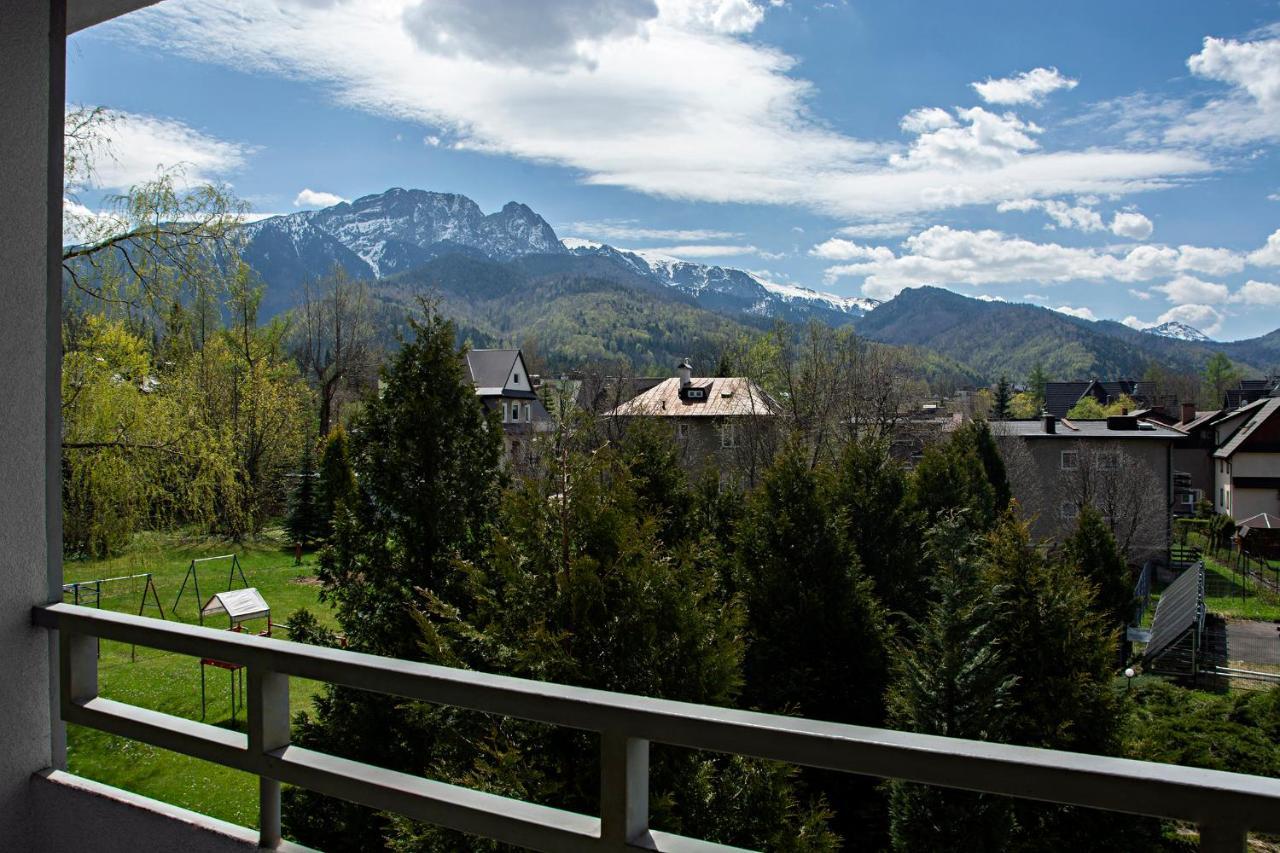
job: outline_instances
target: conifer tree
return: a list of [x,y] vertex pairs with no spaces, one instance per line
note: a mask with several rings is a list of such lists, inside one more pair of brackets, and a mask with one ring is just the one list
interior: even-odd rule
[[1046,388],[1050,378],[1042,364],[1037,363],[1033,368],[1027,379],[1028,390],[1032,395],[1039,410],[1044,408],[1046,401]]
[[1007,377],[1002,375],[999,379],[995,391],[992,410],[993,417],[997,419],[1007,419],[1010,415],[1010,405],[1012,394],[1010,383]]
[[906,469],[890,455],[887,442],[866,439],[849,442],[843,450],[836,476],[835,501],[849,546],[856,552],[864,572],[872,579],[877,595],[890,612],[919,616],[928,593],[925,566],[921,550],[923,517],[911,501]]
[[883,721],[883,692],[886,681],[886,628],[883,613],[832,508],[830,475],[825,468],[810,468],[804,450],[794,443],[785,449],[767,472],[759,489],[748,499],[737,542],[737,586],[746,595],[750,640],[746,661],[746,702],[767,711],[786,711],[817,719],[870,724]]
[[1064,560],[1079,571],[1096,589],[1095,607],[1106,618],[1108,627],[1114,630],[1126,624],[1132,612],[1133,596],[1129,570],[1110,529],[1096,508],[1087,503],[1079,512],[1074,530],[1062,547]]
[[356,482],[350,459],[348,436],[342,426],[338,425],[326,436],[318,478],[317,496],[320,538],[326,538],[332,533],[334,518],[338,508],[354,498],[356,491]]
[[320,512],[316,497],[316,473],[314,469],[314,443],[308,439],[303,441],[303,457],[297,486],[292,495],[289,514],[286,520],[286,528],[289,533],[291,541],[305,548],[324,535],[324,520]]
[[993,439],[985,423],[970,423],[955,431],[947,441],[928,446],[913,473],[911,492],[914,504],[922,510],[928,525],[937,524],[946,514],[963,509],[962,520],[974,531],[986,531],[993,527],[1006,507],[1010,492],[1003,466]]
[[[925,617],[911,626],[911,642],[899,644],[889,696],[889,723],[894,728],[927,734],[983,740],[1002,740],[1010,714],[1010,696],[1014,681],[1007,669],[993,625],[993,604],[978,576],[979,542],[951,515],[930,532],[928,553],[937,568],[932,578],[933,596]],[[1005,798],[895,781],[890,786],[891,841],[894,849],[904,851],[977,849],[992,850],[1001,848],[1012,828],[1012,812]]]

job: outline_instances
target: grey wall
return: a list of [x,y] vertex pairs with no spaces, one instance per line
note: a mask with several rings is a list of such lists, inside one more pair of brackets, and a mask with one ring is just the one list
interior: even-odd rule
[[50,582],[60,582],[60,530],[57,461],[46,450],[58,441],[58,290],[49,286],[61,235],[50,240],[50,227],[60,229],[63,25],[55,0],[5,0],[0,37],[0,153],[0,221],[6,230],[0,245],[0,409],[6,438],[0,446],[0,661],[0,847],[26,850],[31,801],[32,774],[61,760],[51,742],[49,661],[49,634],[31,626],[30,607],[50,600]]

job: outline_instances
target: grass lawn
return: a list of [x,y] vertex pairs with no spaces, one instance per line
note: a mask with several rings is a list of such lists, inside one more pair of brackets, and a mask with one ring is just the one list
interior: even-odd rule
[[[299,568],[280,531],[271,531],[252,544],[203,539],[193,540],[170,535],[140,534],[128,554],[104,560],[68,560],[64,566],[64,583],[151,571],[166,618],[197,624],[198,603],[190,582],[175,613],[173,606],[192,558],[237,553],[249,586],[257,587],[272,609],[273,622],[285,623],[294,611],[305,606],[324,624],[335,623],[329,607],[318,602],[319,587],[313,582],[314,556],[306,553]],[[250,828],[257,825],[257,777],[80,726],[68,726],[68,765],[74,773]],[[102,696],[194,720],[200,720],[200,664],[193,658],[103,640],[100,651],[99,683]],[[228,727],[231,723],[229,672],[210,667],[205,670],[208,704],[205,722]],[[144,584],[140,580],[103,585],[102,608],[137,614]],[[205,599],[227,588],[229,560],[197,564],[201,594]],[[320,684],[306,680],[291,679],[291,710],[308,708]],[[226,616],[217,616],[206,622],[211,627],[225,627]],[[236,713],[238,728],[244,732],[245,711],[242,706]],[[143,615],[158,616],[155,606],[146,607]],[[92,605],[92,599],[82,592],[81,603]],[[274,635],[288,637],[279,627]],[[247,626],[258,631],[258,622]]]

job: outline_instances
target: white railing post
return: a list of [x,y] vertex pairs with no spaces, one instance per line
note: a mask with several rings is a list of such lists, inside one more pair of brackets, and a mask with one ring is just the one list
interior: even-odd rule
[[642,739],[632,738],[620,733],[604,732],[601,737],[601,836],[604,841],[621,847],[643,840],[648,834],[649,803],[648,798],[649,776],[649,741]]
[[[287,746],[290,740],[289,691],[289,676],[249,666],[248,745],[249,751],[256,756]],[[281,840],[281,794],[280,781],[259,774],[260,822],[260,847],[270,849],[277,847]]]
[[73,705],[86,702],[98,697],[98,643],[95,637],[62,630],[59,639],[60,676],[61,686],[60,692],[63,718]]
[[1199,850],[1203,853],[1243,853],[1247,847],[1247,830],[1238,826],[1214,824],[1203,824],[1199,826],[1200,839]]

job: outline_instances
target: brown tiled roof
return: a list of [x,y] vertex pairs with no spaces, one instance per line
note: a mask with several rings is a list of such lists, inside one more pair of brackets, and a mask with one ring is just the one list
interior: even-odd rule
[[750,380],[744,377],[692,378],[691,387],[704,389],[706,393],[702,399],[683,399],[680,394],[680,379],[669,378],[609,412],[610,416],[695,417],[721,417],[773,415],[778,413],[778,404]]

